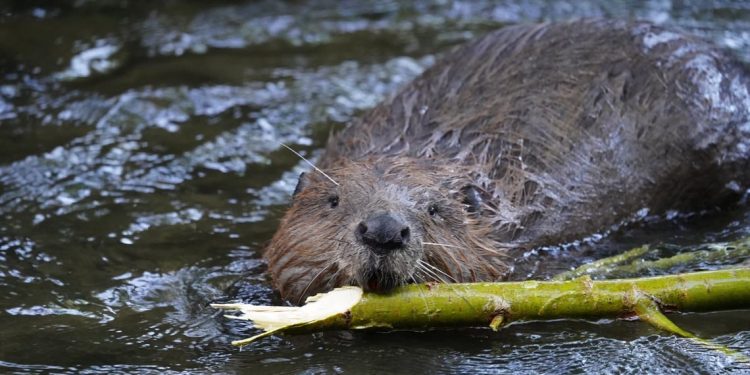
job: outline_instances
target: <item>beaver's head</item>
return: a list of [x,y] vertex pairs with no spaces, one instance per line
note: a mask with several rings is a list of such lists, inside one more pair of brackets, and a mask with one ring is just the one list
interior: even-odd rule
[[267,250],[266,256],[274,283],[284,298],[299,303],[307,296],[343,285],[358,285],[369,291],[384,292],[405,283],[430,281],[457,282],[498,279],[508,270],[490,238],[491,226],[481,223],[481,211],[487,209],[481,190],[460,177],[461,171],[441,170],[415,160],[391,160],[348,162],[326,171],[326,175],[316,171],[301,174],[292,202]]

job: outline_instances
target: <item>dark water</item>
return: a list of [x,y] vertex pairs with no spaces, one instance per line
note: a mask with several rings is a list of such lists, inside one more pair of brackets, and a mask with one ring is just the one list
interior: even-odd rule
[[[267,340],[240,351],[227,343],[254,332],[243,324],[226,321],[206,305],[212,301],[238,298],[252,303],[279,303],[267,283],[259,251],[270,237],[304,164],[277,144],[283,141],[314,157],[330,132],[416,76],[447,48],[486,31],[513,23],[587,16],[645,19],[689,30],[733,51],[742,61],[750,61],[750,4],[741,1],[693,2],[530,1],[338,2],[130,1],[124,0],[10,1],[0,1],[0,327],[0,372],[37,373],[495,373],[499,372],[600,373],[709,373],[744,370],[729,358],[632,321],[565,321],[516,324],[496,334],[486,329],[386,333],[340,332]],[[750,213],[744,209],[648,226],[640,225],[610,235],[596,245],[599,255],[648,242],[694,243],[735,238],[750,234]],[[718,343],[750,354],[750,311],[675,315],[678,324]],[[556,250],[529,255],[527,270],[540,278],[593,256],[593,250]]]

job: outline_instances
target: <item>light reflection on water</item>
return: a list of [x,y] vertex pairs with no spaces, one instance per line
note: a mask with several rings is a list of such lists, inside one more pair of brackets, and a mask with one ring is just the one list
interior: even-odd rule
[[[313,157],[331,131],[412,79],[449,47],[491,29],[518,22],[588,16],[644,19],[682,27],[730,49],[745,62],[750,61],[750,7],[740,2],[708,2],[701,4],[661,1],[641,3],[598,1],[571,2],[521,1],[321,2],[172,2],[154,4],[117,1],[64,1],[54,5],[12,1],[0,5],[0,199],[0,364],[3,371],[93,373],[134,372],[159,374],[184,371],[251,372],[393,372],[696,372],[741,371],[725,357],[634,322],[560,322],[514,325],[497,334],[484,329],[382,333],[338,332],[291,338],[272,338],[239,352],[227,342],[253,333],[245,324],[226,321],[206,305],[211,301],[237,298],[256,303],[279,303],[268,285],[258,250],[270,237],[304,164],[277,144],[283,141]],[[692,222],[680,220],[614,234],[597,245],[601,254],[649,242],[693,243],[730,239],[750,232],[750,215],[742,209]],[[734,349],[750,353],[750,320],[746,311],[681,315],[679,324]],[[591,251],[540,254],[554,259],[555,266],[530,268],[540,277],[594,255]]]

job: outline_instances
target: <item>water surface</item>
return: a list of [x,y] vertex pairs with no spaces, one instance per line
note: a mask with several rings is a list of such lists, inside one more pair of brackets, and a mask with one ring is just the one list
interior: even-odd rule
[[[298,1],[212,2],[188,1],[16,1],[0,1],[0,316],[0,372],[21,373],[434,373],[561,372],[584,373],[709,373],[744,370],[731,359],[634,321],[564,321],[515,324],[496,334],[487,329],[438,330],[423,332],[336,332],[266,340],[240,351],[227,343],[255,332],[244,324],[226,320],[207,306],[209,302],[240,299],[251,303],[280,303],[268,284],[260,251],[273,232],[304,164],[277,144],[282,141],[315,158],[329,133],[414,78],[450,47],[487,31],[515,23],[581,17],[643,19],[688,30],[732,51],[741,61],[750,62],[750,5],[738,1],[694,2],[531,1],[307,2]],[[613,233],[591,246],[571,249],[549,249],[530,254],[519,277],[544,277],[589,259],[645,243],[667,242],[685,244],[734,239],[750,233],[750,213],[742,206],[734,210],[653,224],[641,223]],[[750,354],[750,310],[674,316],[678,324],[718,343]]]

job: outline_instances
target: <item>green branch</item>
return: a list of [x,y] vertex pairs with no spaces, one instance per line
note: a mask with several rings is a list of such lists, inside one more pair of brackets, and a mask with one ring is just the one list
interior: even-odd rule
[[634,279],[592,281],[588,276],[568,281],[537,281],[460,284],[424,284],[403,286],[388,294],[362,293],[361,289],[354,287],[344,287],[308,300],[308,304],[302,307],[275,307],[234,304],[212,306],[220,308],[240,311],[239,315],[229,317],[254,321],[256,326],[267,332],[245,340],[234,341],[234,345],[244,345],[271,334],[296,334],[336,329],[401,328],[406,329],[446,326],[490,326],[494,329],[513,321],[567,318],[617,317],[637,315],[658,327],[677,334],[692,336],[669,322],[660,311],[703,311],[742,308],[750,308],[750,268],[733,269]]
[[663,249],[674,250],[675,245],[663,245],[654,247],[642,246],[614,256],[601,259],[555,276],[553,280],[566,280],[586,275],[596,278],[612,278],[635,277],[656,271],[664,273],[674,273],[674,269],[682,268],[704,264],[734,264],[750,258],[750,237],[726,243],[715,243],[705,244],[695,247],[684,249],[678,254],[653,260],[644,260],[649,253],[656,252]]

